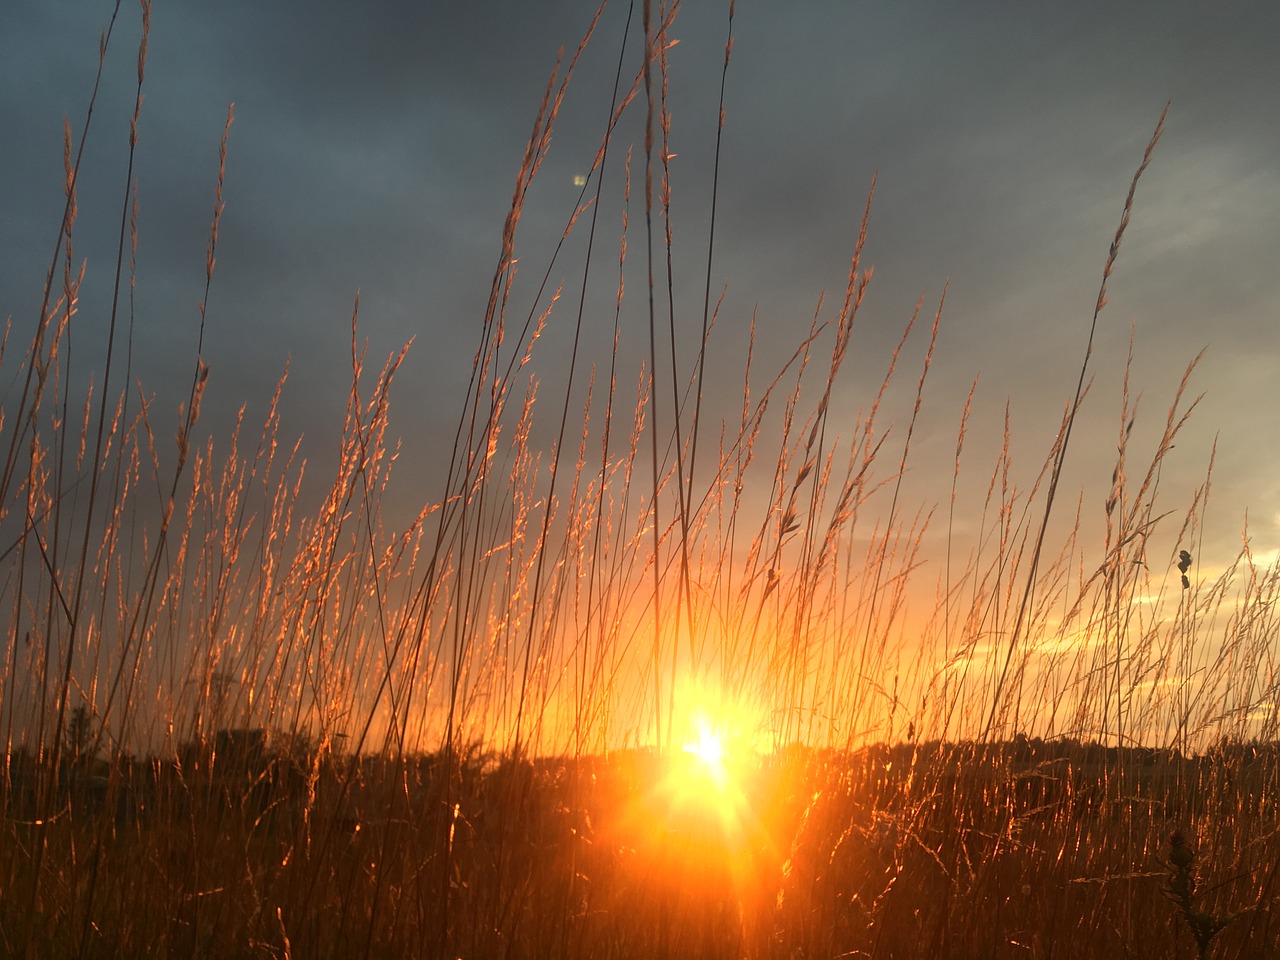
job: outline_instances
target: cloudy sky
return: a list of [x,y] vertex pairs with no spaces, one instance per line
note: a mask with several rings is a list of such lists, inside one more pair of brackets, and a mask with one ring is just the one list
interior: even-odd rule
[[[1136,437],[1150,444],[1187,362],[1207,346],[1191,392],[1206,394],[1162,479],[1170,510],[1185,506],[1218,442],[1206,544],[1223,559],[1237,548],[1246,517],[1258,553],[1280,546],[1280,474],[1275,410],[1280,399],[1280,58],[1280,10],[1269,3],[741,2],[737,6],[726,105],[712,291],[728,286],[719,324],[726,363],[708,372],[730,397],[742,379],[732,351],[755,310],[764,366],[781,362],[807,329],[823,291],[838,304],[869,185],[877,184],[865,261],[876,268],[853,352],[869,376],[881,367],[918,298],[931,314],[945,283],[949,288],[911,476],[923,501],[945,499],[961,406],[974,376],[980,376],[970,428],[977,482],[985,483],[1009,405],[1017,465],[1030,472],[1043,457],[1077,376],[1102,268],[1132,175],[1165,102],[1172,101],[1164,137],[1142,182],[1095,345],[1093,383],[1068,480],[1100,504],[1111,474],[1129,329],[1136,331],[1133,392],[1141,396]],[[217,271],[209,304],[207,428],[216,432],[243,401],[260,411],[288,362],[285,432],[303,435],[313,464],[331,454],[342,419],[353,299],[360,290],[360,329],[375,359],[414,339],[394,400],[393,430],[404,440],[401,474],[430,476],[452,434],[485,307],[516,170],[559,47],[571,52],[592,18],[590,2],[225,2],[155,5],[135,173],[141,194],[134,371],[149,393],[178,397],[190,377],[220,136],[229,103],[234,103]],[[82,131],[102,32],[114,6],[105,0],[9,0],[0,15],[0,310],[20,336],[34,324],[62,209],[62,123]],[[716,110],[728,4],[699,0],[680,12],[670,53],[677,314],[688,330],[700,325]],[[629,5],[610,3],[572,83],[522,228],[519,313],[534,309],[534,291],[602,134]],[[125,173],[140,15],[126,2],[116,23],[85,156],[76,254],[89,259],[81,319],[88,343],[103,329]],[[585,319],[596,362],[611,330],[621,203],[621,147],[641,148],[642,109],[633,109],[614,144]],[[554,396],[577,305],[571,296],[546,334],[541,369]],[[646,348],[637,259],[621,352],[640,356]],[[550,276],[576,292],[586,241],[578,239]],[[638,7],[626,48],[626,79],[639,68]],[[871,398],[853,387],[837,398],[849,418]],[[907,345],[913,387],[926,334]]]

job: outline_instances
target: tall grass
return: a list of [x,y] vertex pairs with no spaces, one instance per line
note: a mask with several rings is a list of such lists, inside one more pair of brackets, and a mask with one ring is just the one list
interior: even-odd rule
[[[392,527],[391,393],[408,348],[369,366],[352,311],[350,380],[334,475],[322,497],[304,495],[299,445],[281,435],[280,381],[263,424],[198,441],[202,405],[219,377],[202,356],[206,311],[217,313],[215,275],[231,112],[212,171],[215,194],[189,392],[172,408],[129,381],[139,212],[132,164],[142,112],[149,10],[145,3],[105,353],[94,371],[71,352],[84,274],[74,257],[81,150],[94,110],[65,139],[66,200],[37,318],[16,317],[18,356],[8,340],[0,501],[1,597],[9,615],[0,708],[5,740],[0,888],[0,949],[13,956],[938,956],[1181,956],[1192,950],[1163,862],[1172,827],[1194,838],[1203,897],[1216,916],[1236,918],[1213,942],[1224,956],[1263,956],[1278,949],[1270,912],[1278,857],[1274,568],[1261,569],[1246,550],[1224,572],[1203,576],[1197,564],[1210,471],[1190,503],[1164,505],[1160,469],[1195,404],[1188,366],[1151,450],[1133,449],[1137,413],[1126,374],[1111,489],[1099,518],[1059,486],[1088,385],[1093,335],[1159,125],[1122,206],[1075,391],[1029,489],[1019,489],[1010,430],[993,464],[968,464],[973,398],[954,414],[955,464],[943,507],[909,502],[903,486],[944,311],[917,302],[873,384],[850,370],[872,271],[862,260],[873,208],[869,194],[841,296],[821,299],[785,362],[761,372],[753,323],[741,365],[742,405],[707,393],[721,325],[746,325],[713,302],[714,229],[696,279],[705,300],[692,314],[675,303],[689,258],[677,256],[668,73],[675,9],[646,2],[626,18],[612,103],[585,188],[562,234],[588,233],[581,265],[560,265],[562,246],[518,256],[521,223],[579,57],[603,15],[547,84],[520,167],[441,490],[404,526]],[[744,761],[714,809],[686,794],[675,771],[700,709],[712,714]],[[567,372],[546,375],[538,341],[569,313],[575,330]],[[608,355],[588,357],[584,324],[613,325]],[[599,270],[609,221],[621,218],[616,272]],[[988,477],[980,503],[957,497],[962,469]],[[590,290],[616,287],[613,316],[594,317]],[[643,108],[639,152],[616,139]],[[945,559],[930,555],[925,534],[945,524]],[[971,551],[951,532],[961,516],[977,528]],[[729,5],[719,127],[733,47]],[[515,265],[543,259],[546,272],[527,282]]]

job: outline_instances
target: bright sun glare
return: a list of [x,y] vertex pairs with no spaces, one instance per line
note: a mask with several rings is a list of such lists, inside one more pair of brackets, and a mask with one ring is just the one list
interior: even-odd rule
[[717,685],[691,679],[677,685],[668,711],[665,742],[641,753],[645,773],[642,787],[626,815],[628,843],[661,865],[662,872],[685,879],[746,875],[749,870],[752,854],[762,843],[759,787],[762,758],[758,746],[764,727],[760,706]]
[[722,736],[712,728],[706,721],[702,720],[698,725],[695,738],[683,745],[683,752],[694,760],[693,772],[707,777],[718,782],[724,781],[727,777],[725,749]]
[[647,781],[626,815],[627,843],[672,882],[689,884],[750,884],[755,854],[767,844],[763,831],[758,791],[761,757],[756,746],[762,725],[760,710],[718,689],[689,682],[675,692],[666,748],[645,752]]
[[745,779],[755,755],[752,746],[757,724],[755,711],[715,691],[689,687],[681,699],[683,719],[677,726],[680,748],[668,756],[664,783],[658,789],[666,799],[667,813],[681,819],[717,823],[721,833],[732,834],[739,830],[746,810]]

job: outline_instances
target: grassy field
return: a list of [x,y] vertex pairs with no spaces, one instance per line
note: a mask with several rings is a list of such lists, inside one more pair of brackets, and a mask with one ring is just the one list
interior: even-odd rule
[[[442,485],[409,523],[395,525],[391,396],[404,351],[367,368],[354,318],[348,400],[334,476],[321,496],[305,494],[297,445],[281,431],[278,388],[263,425],[206,438],[199,417],[212,371],[197,347],[184,396],[158,399],[129,382],[137,184],[121,184],[119,247],[104,356],[70,363],[84,276],[73,253],[82,130],[66,129],[66,199],[38,317],[14,317],[0,359],[7,383],[0,436],[0,598],[6,619],[0,715],[6,745],[0,788],[0,954],[21,957],[282,957],[1256,958],[1280,955],[1275,909],[1280,842],[1275,603],[1280,574],[1248,555],[1208,576],[1196,564],[1210,473],[1187,504],[1160,501],[1161,467],[1194,406],[1188,366],[1148,449],[1131,442],[1135,409],[1125,377],[1112,486],[1093,517],[1061,483],[1073,433],[1098,427],[1083,414],[1094,332],[1163,115],[1124,197],[1090,325],[1082,327],[1079,381],[1028,489],[1017,486],[1008,431],[994,462],[973,466],[965,456],[971,406],[954,411],[955,462],[938,505],[910,503],[903,486],[944,309],[917,307],[873,382],[850,373],[856,319],[872,276],[862,257],[872,197],[851,255],[846,289],[806,320],[788,361],[766,371],[744,350],[741,401],[711,395],[704,372],[721,336],[708,247],[705,307],[680,315],[668,297],[676,259],[669,227],[668,11],[644,7],[642,55],[620,63],[614,117],[640,120],[644,140],[629,151],[609,125],[565,232],[617,228],[610,252],[568,267],[535,248],[523,260],[617,287],[613,314],[586,318],[515,270],[524,202],[548,150],[574,57],[549,85],[517,178],[455,435],[442,441]],[[613,328],[613,352],[573,362],[564,385],[543,387],[538,340],[547,323]],[[221,142],[197,336],[201,345],[216,267],[231,114]],[[639,315],[649,352],[638,359],[615,347],[623,322]],[[149,7],[144,3],[134,126],[142,114]],[[960,478],[976,471],[986,495],[971,503],[956,496]],[[975,535],[951,536],[960,516]]]
[[[994,746],[925,744],[844,752],[795,750],[732,767],[731,783],[646,750],[558,760],[520,761],[474,752],[451,764],[438,754],[401,761],[310,754],[196,755],[68,771],[55,819],[33,818],[35,766],[11,757],[4,897],[0,920],[8,953],[47,956],[223,956],[1010,957],[1195,956],[1193,925],[1201,915],[1226,925],[1208,941],[1217,956],[1270,956],[1277,938],[1272,909],[1280,841],[1274,828],[1278,748],[1220,748],[1201,758],[1024,740]],[[1183,825],[1192,855],[1185,911],[1179,901],[1169,824]]]

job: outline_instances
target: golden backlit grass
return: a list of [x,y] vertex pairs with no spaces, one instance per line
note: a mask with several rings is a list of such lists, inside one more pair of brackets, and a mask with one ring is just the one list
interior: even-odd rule
[[[1210,472],[1189,503],[1160,502],[1160,468],[1193,406],[1187,369],[1151,449],[1137,450],[1127,376],[1111,487],[1098,518],[1058,487],[1090,373],[1092,327],[1075,395],[1026,490],[1008,431],[993,464],[970,465],[971,400],[954,413],[955,462],[935,505],[909,503],[903,487],[944,309],[916,304],[874,382],[849,369],[872,272],[863,263],[870,197],[841,296],[820,302],[784,361],[761,373],[753,324],[731,405],[706,386],[721,327],[748,325],[713,302],[710,234],[702,306],[689,321],[671,293],[685,262],[674,254],[668,65],[674,11],[645,4],[620,67],[607,127],[564,236],[619,228],[617,274],[602,281],[587,254],[577,279],[551,291],[560,251],[529,250],[530,276],[516,276],[521,221],[578,57],[549,82],[519,169],[476,354],[438,491],[406,522],[393,520],[391,394],[405,351],[370,372],[353,318],[347,408],[333,477],[322,497],[304,496],[299,446],[282,434],[278,386],[262,426],[199,442],[200,408],[219,377],[200,354],[216,263],[229,137],[222,137],[190,390],[173,409],[130,382],[131,281],[140,212],[131,173],[124,185],[109,351],[90,376],[67,357],[84,276],[74,256],[81,131],[66,130],[66,198],[39,318],[16,318],[0,447],[0,598],[9,612],[0,711],[6,741],[0,857],[0,953],[36,957],[1192,957],[1196,913],[1229,922],[1206,947],[1222,956],[1261,957],[1278,951],[1272,916],[1280,839],[1275,661],[1277,573],[1245,553],[1218,575],[1195,566]],[[551,324],[573,325],[573,365],[550,376],[538,343]],[[1095,326],[1158,126],[1125,200],[1094,313]],[[148,11],[145,4],[129,160],[141,125]],[[584,324],[614,328],[607,356],[587,356]],[[1174,828],[1191,838],[1182,874],[1166,864]],[[644,104],[636,151],[614,142]],[[958,497],[961,475],[984,476],[978,503]],[[587,292],[604,282],[614,313],[602,319]],[[945,555],[931,552],[926,533],[945,527]]]

